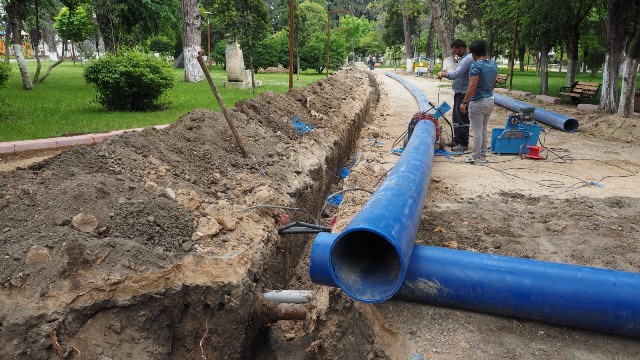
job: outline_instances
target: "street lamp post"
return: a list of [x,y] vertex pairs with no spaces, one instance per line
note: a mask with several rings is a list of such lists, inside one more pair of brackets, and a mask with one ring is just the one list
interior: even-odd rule
[[204,14],[207,15],[207,33],[208,53],[208,66],[210,67],[212,66],[211,51],[211,37],[210,18],[211,12],[205,11]]

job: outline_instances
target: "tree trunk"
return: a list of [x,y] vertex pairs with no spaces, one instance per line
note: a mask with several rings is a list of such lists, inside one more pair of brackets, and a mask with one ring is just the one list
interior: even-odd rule
[[24,90],[32,90],[33,86],[31,80],[27,67],[22,47],[22,36],[21,38],[22,23],[24,19],[26,8],[25,3],[21,1],[13,1],[6,5],[6,11],[9,17],[11,25],[11,39],[13,43],[13,51],[19,67],[22,79]]
[[496,27],[493,20],[490,23],[490,29],[489,34],[487,40],[487,54],[486,54],[488,59],[492,59],[493,50],[496,34]]
[[624,64],[624,69],[623,78],[620,101],[618,110],[618,114],[626,118],[630,117],[634,112],[634,100],[636,83],[636,79],[638,71],[638,66],[640,62],[640,24],[637,27],[636,33]]
[[524,61],[525,63],[526,47],[522,45],[518,47],[518,57],[520,65],[520,72],[524,72],[525,70],[525,66]]
[[183,47],[184,57],[185,81],[190,82],[199,82],[204,79],[204,75],[197,61],[198,51],[200,50],[201,38],[201,33],[200,29],[201,25],[201,19],[198,4],[198,0],[182,0],[182,13],[184,38]]
[[566,79],[566,86],[571,86],[575,82],[575,78],[579,68],[578,54],[579,48],[579,37],[580,35],[578,31],[570,33],[567,39],[567,53],[568,61]]
[[583,73],[586,73],[588,68],[587,67],[587,61],[589,53],[588,41],[585,41],[583,47],[583,60],[584,58],[583,67]]
[[5,32],[4,45],[5,43],[5,58],[6,62],[9,62],[10,60],[9,42],[10,36],[10,24],[9,20],[7,20]]
[[402,0],[402,14],[403,24],[404,42],[406,54],[406,59],[413,59],[413,49],[412,40],[410,32],[409,16],[406,4],[406,0]]
[[444,19],[440,5],[440,0],[430,0],[432,14],[435,28],[438,35],[439,45],[443,58],[443,65],[446,59],[448,59],[453,64],[452,57],[451,44],[453,40],[454,30],[456,23],[448,19]]
[[53,26],[54,22],[50,15],[46,13],[45,18],[45,40],[47,44],[49,53],[55,53],[57,54],[56,42],[55,37],[55,31]]
[[560,48],[560,55],[559,64],[559,68],[558,72],[562,72],[562,59],[564,55],[564,46],[561,45]]
[[428,69],[431,73],[433,72],[434,62],[434,53],[433,49],[434,35],[434,24],[432,19],[430,22],[426,46],[426,55],[429,59],[429,69]]
[[[32,46],[34,50],[34,56],[36,60],[37,64],[36,71],[33,78],[33,82],[37,84],[41,69],[41,64],[39,52],[39,46],[41,35],[39,20],[39,1],[35,0],[35,31],[31,36]],[[43,48],[44,51],[44,45]]]
[[548,86],[548,62],[549,58],[548,54],[550,50],[550,44],[544,43],[541,48],[539,65],[540,69],[540,95],[548,95],[549,91]]
[[618,95],[617,86],[620,66],[622,62],[622,57],[624,42],[624,32],[627,21],[628,13],[633,2],[626,0],[607,0],[607,14],[605,24],[605,35],[607,47],[605,58],[605,66],[603,72],[603,82],[600,103],[600,109],[604,109],[606,113],[611,114],[617,112],[618,108]]

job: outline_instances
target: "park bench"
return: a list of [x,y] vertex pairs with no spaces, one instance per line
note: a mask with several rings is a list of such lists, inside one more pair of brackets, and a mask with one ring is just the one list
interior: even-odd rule
[[497,74],[496,81],[496,87],[503,87],[506,83],[508,79],[509,75],[505,74]]
[[568,87],[561,87],[559,90],[559,95],[562,97],[569,97],[574,104],[579,104],[589,100],[593,101],[595,99],[601,84],[595,83],[576,81],[572,86]]

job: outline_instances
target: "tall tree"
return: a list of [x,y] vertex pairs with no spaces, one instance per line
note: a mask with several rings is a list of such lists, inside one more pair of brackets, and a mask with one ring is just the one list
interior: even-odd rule
[[571,86],[575,81],[575,77],[579,69],[579,62],[578,64],[580,36],[584,31],[583,22],[591,12],[596,0],[566,0],[562,2],[564,16],[563,30],[567,52],[568,62],[566,77],[566,86]]
[[633,0],[607,0],[607,14],[605,24],[605,35],[607,47],[605,58],[605,64],[603,72],[603,81],[600,104],[600,108],[610,114],[617,112],[618,108],[618,91],[617,89],[620,67],[622,63],[624,42],[625,38],[625,29],[629,11],[633,3]]
[[403,28],[404,42],[406,54],[405,58],[409,60],[413,58],[413,48],[410,28],[409,11],[407,3],[408,0],[401,0],[402,8],[402,18]]
[[527,39],[529,44],[539,51],[540,55],[539,65],[540,71],[540,89],[538,93],[548,95],[549,91],[548,82],[548,75],[549,53],[558,42],[561,35],[561,22],[560,3],[554,0],[522,0],[522,32],[523,38]]
[[201,17],[198,5],[198,0],[182,0],[182,8],[183,28],[184,38],[183,43],[184,65],[184,77],[186,82],[199,82],[204,80],[204,74],[197,60],[198,53],[201,45]]
[[24,90],[32,90],[33,87],[29,72],[27,68],[26,62],[22,46],[22,39],[21,32],[23,28],[23,23],[26,13],[26,0],[10,0],[6,6],[6,10],[10,20],[13,46],[13,51],[18,64],[22,79]]
[[636,32],[623,65],[623,78],[619,108],[618,109],[618,114],[626,118],[630,117],[634,111],[634,96],[638,71],[640,60],[640,22],[636,26]]

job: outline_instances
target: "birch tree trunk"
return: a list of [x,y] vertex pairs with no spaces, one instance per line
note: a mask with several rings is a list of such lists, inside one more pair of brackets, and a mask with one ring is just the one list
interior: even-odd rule
[[204,80],[204,75],[197,61],[198,51],[200,50],[201,38],[201,33],[200,29],[201,25],[201,19],[198,4],[198,0],[182,0],[183,31],[184,31],[183,49],[184,59],[185,81],[188,82],[199,82]]
[[635,36],[624,64],[623,79],[620,100],[620,102],[617,114],[627,118],[634,114],[634,101],[636,82],[636,78],[640,61],[640,25],[638,25]]
[[607,0],[607,14],[605,24],[605,35],[607,47],[605,58],[605,64],[603,72],[603,81],[600,104],[600,108],[609,114],[616,113],[618,109],[618,97],[617,86],[619,74],[619,70],[622,62],[622,57],[624,42],[624,32],[630,8],[633,2],[626,0]]

